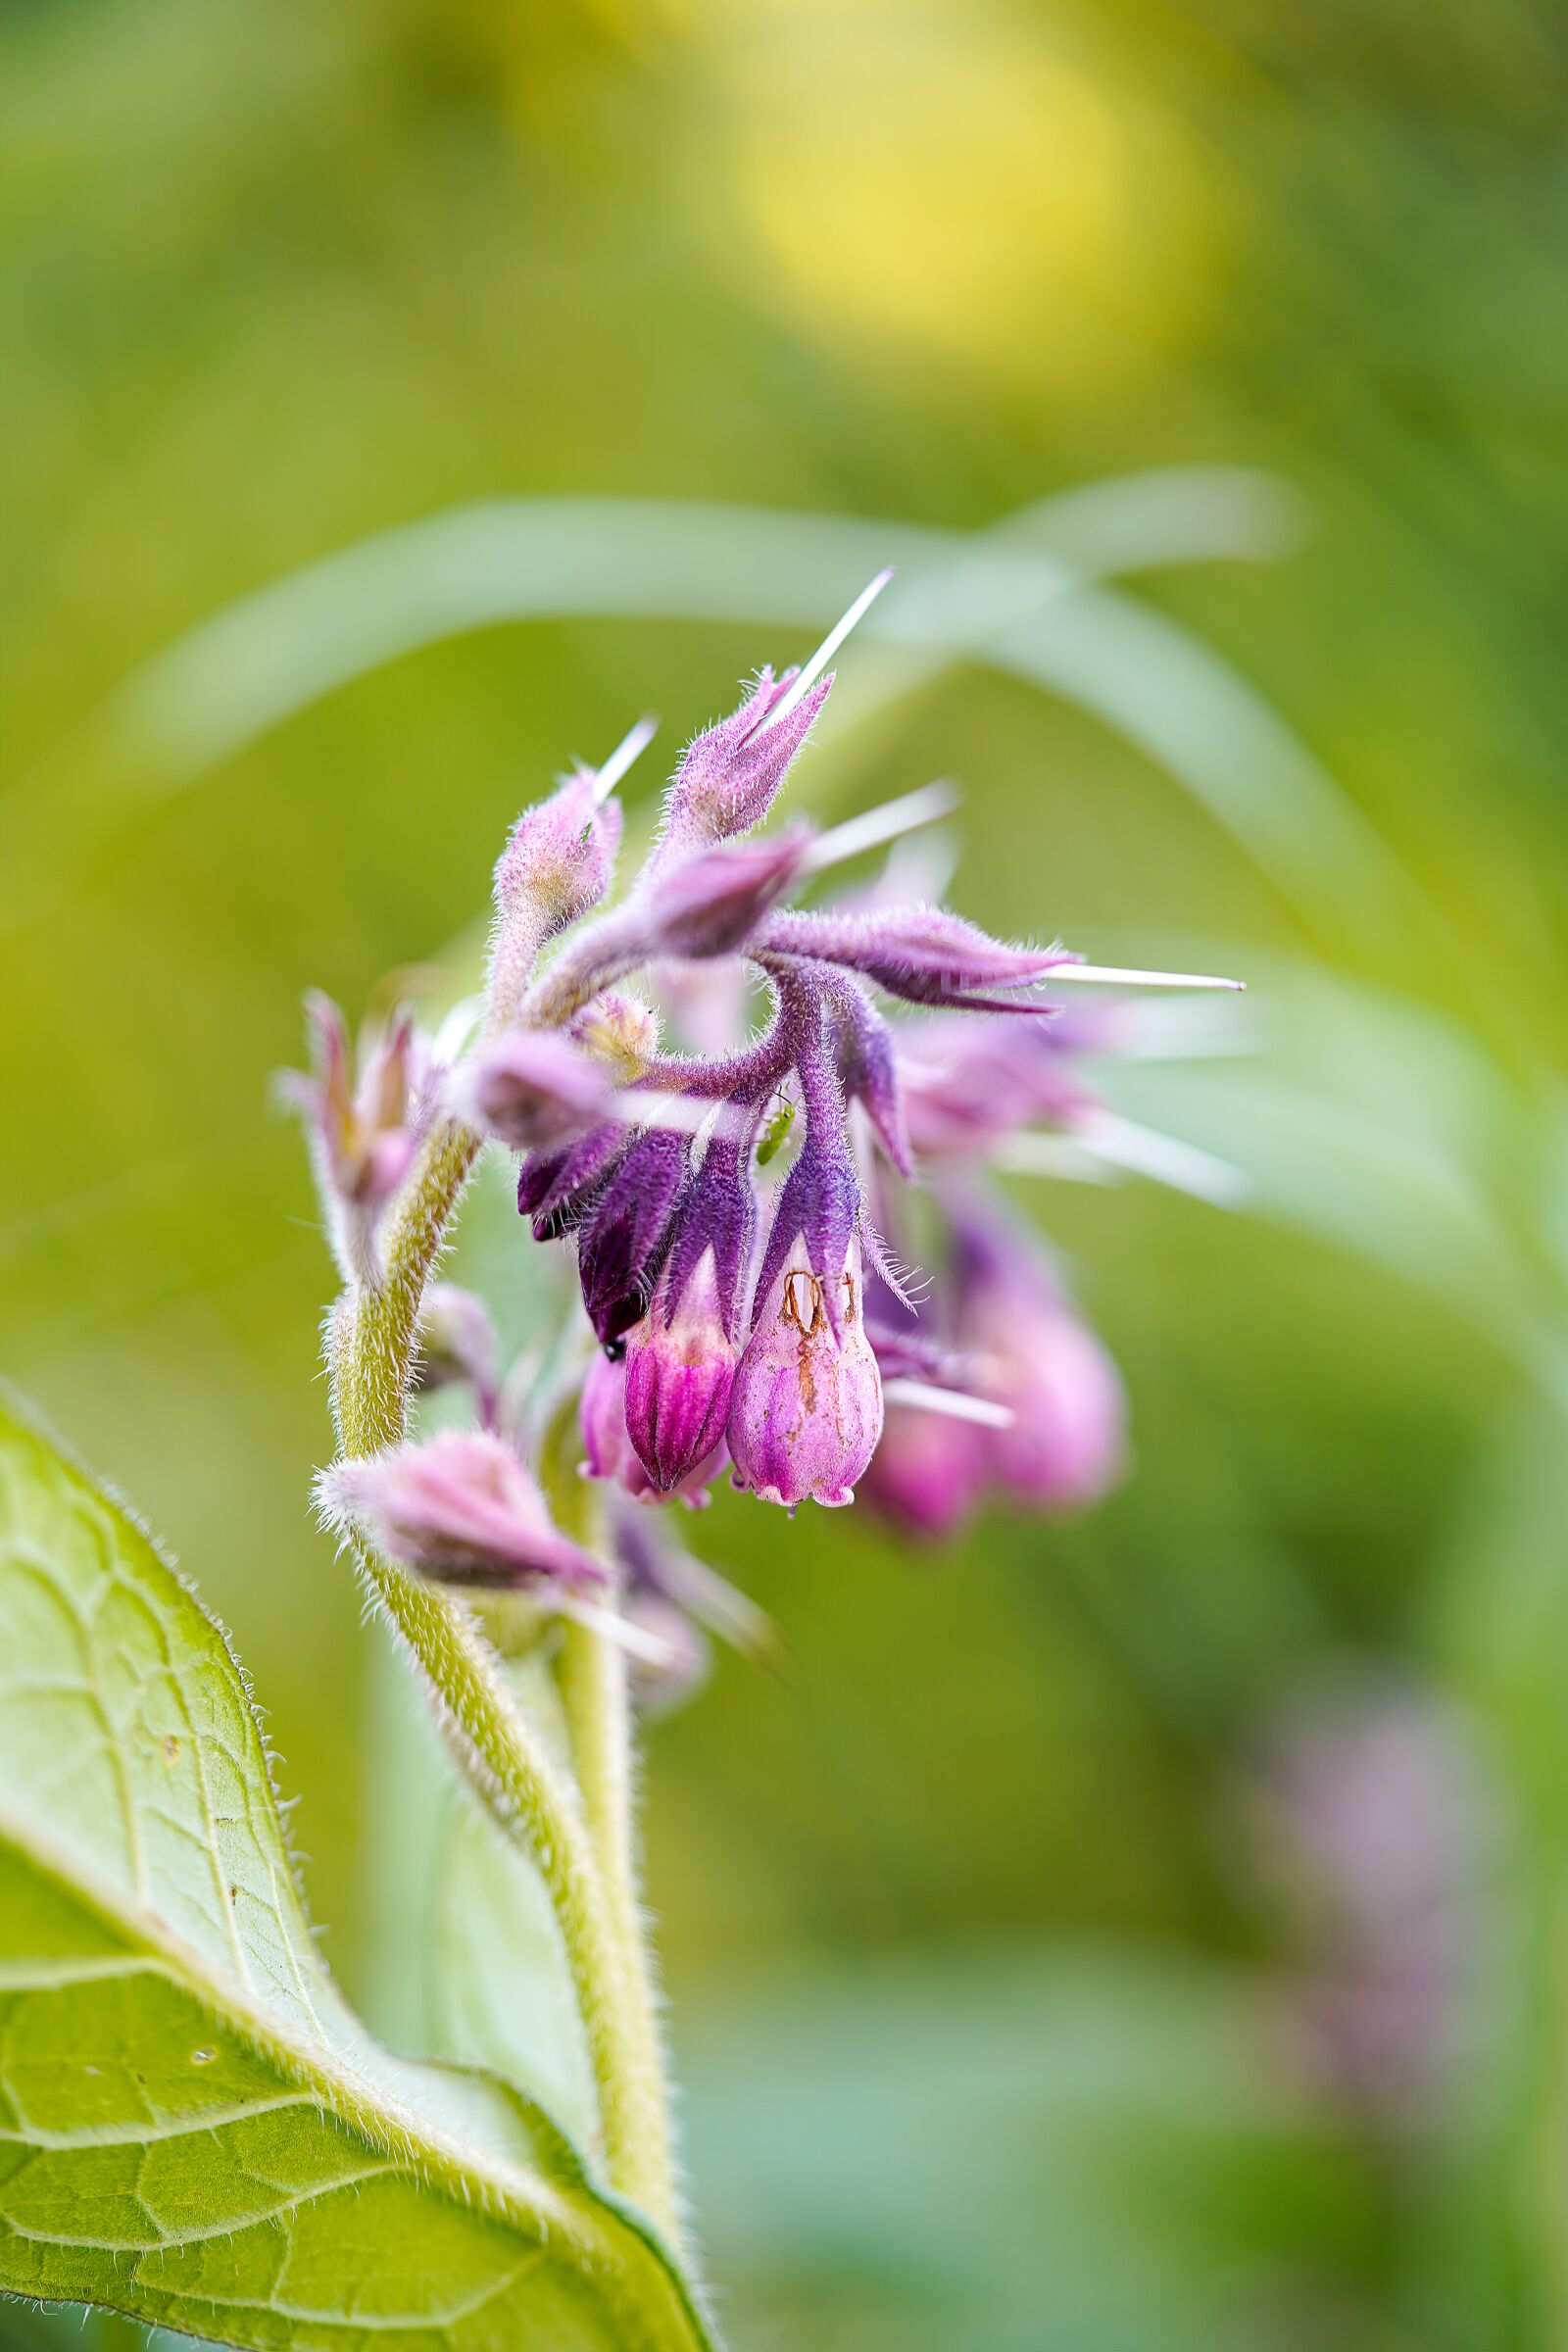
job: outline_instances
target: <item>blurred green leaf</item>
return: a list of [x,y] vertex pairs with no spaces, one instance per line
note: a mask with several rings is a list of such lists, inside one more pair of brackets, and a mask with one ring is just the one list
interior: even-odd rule
[[398,2063],[374,2047],[342,2003],[314,1946],[293,1876],[254,1708],[223,1636],[131,1520],[30,1427],[0,1414],[0,2273],[5,2289],[44,2300],[85,2301],[247,2346],[393,2341],[443,2346],[693,2347],[708,2341],[668,2259],[637,2217],[595,2192],[573,2151],[538,2109],[486,2076]]
[[803,1967],[695,2020],[682,2049],[692,2172],[716,2255],[754,2330],[819,2342],[809,2324],[821,2308],[854,2309],[857,2323],[833,2342],[898,2346],[908,2352],[1116,2352],[1143,2344],[1167,2352],[1211,2352],[1215,2344],[1291,2345],[1327,2278],[1349,2305],[1371,2242],[1372,2211],[1354,2152],[1290,2084],[1266,1996],[1238,1974],[1172,1955],[1135,1961],[1108,1948],[1042,1951],[1020,1942],[878,1956],[848,1972]]

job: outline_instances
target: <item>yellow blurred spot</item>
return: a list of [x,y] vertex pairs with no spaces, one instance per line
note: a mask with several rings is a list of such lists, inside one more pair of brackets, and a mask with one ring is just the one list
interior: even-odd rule
[[1139,368],[1181,337],[1206,301],[1213,275],[1215,209],[1192,136],[1145,92],[1116,86],[1108,65],[1051,37],[1046,26],[957,0],[898,7],[881,0],[754,0],[742,7],[710,1],[702,32],[721,96],[717,122],[692,154],[694,203],[733,260],[737,215],[767,267],[748,279],[843,346],[924,355],[1027,383],[1075,384]]

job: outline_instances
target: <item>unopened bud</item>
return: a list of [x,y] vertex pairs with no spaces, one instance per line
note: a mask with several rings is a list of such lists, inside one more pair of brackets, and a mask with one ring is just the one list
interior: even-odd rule
[[596,906],[611,885],[621,829],[621,811],[614,799],[601,804],[593,771],[578,770],[548,799],[526,809],[517,820],[494,871],[496,920],[492,936],[488,992],[491,1026],[503,1025],[515,1012],[542,946]]
[[763,732],[763,721],[787,701],[798,673],[792,669],[777,678],[764,666],[752,693],[734,713],[700,734],[684,753],[665,801],[663,847],[668,854],[682,852],[748,832],[765,816],[832,688],[832,674],[822,677],[780,720]]
[[441,1581],[482,1588],[541,1590],[554,1585],[574,1589],[606,1581],[598,1562],[555,1529],[535,1482],[511,1446],[494,1433],[451,1431],[369,1457],[343,1462],[322,1474],[318,1483],[318,1503],[327,1522],[342,1531],[352,1527],[404,1567]]
[[633,1445],[655,1487],[671,1493],[707,1460],[724,1439],[737,1357],[739,1312],[756,1224],[755,1198],[745,1160],[745,1140],[715,1137],[690,1179],[676,1211],[674,1233],[649,1314],[630,1337],[627,1353],[626,1421]]
[[631,1442],[626,1419],[626,1370],[623,1350],[615,1345],[611,1349],[598,1351],[585,1374],[580,1405],[580,1422],[587,1476],[615,1484],[634,1499],[650,1504],[678,1498],[691,1508],[701,1508],[710,1500],[706,1489],[727,1460],[722,1446],[668,1494],[662,1494],[650,1478]]
[[639,1133],[613,1170],[602,1196],[579,1229],[578,1269],[584,1303],[596,1335],[606,1345],[622,1337],[648,1311],[689,1162],[690,1143],[686,1136],[667,1128],[652,1128]]
[[368,1281],[376,1275],[376,1230],[383,1212],[408,1176],[435,1110],[435,1088],[427,1048],[407,1015],[362,1048],[357,1072],[341,1009],[321,995],[306,1002],[314,1069],[311,1076],[287,1072],[279,1084],[282,1097],[305,1117],[318,1187],[340,1259],[353,1277]]
[[659,1053],[661,1030],[659,1015],[653,1006],[629,992],[609,989],[580,1011],[570,1022],[569,1034],[588,1055],[605,1067],[617,1085],[634,1084],[646,1074]]
[[860,973],[891,994],[918,1004],[962,1005],[981,1010],[1045,1010],[1027,1002],[986,995],[985,991],[1012,992],[1040,981],[1067,961],[1061,948],[1038,950],[1006,946],[961,918],[937,907],[916,906],[854,913],[786,911],[771,914],[761,928],[759,944],[768,952],[825,960]]
[[555,1031],[506,1029],[482,1046],[463,1070],[459,1106],[480,1130],[515,1151],[548,1151],[578,1138],[609,1115],[612,1090],[600,1065]]
[[426,1392],[465,1382],[472,1386],[482,1421],[488,1426],[494,1421],[499,1390],[496,1337],[487,1307],[478,1295],[452,1284],[437,1282],[429,1284],[420,1305],[414,1378],[416,1389]]
[[658,882],[641,907],[649,955],[699,959],[735,954],[749,942],[758,924],[798,878],[805,866],[812,836],[799,829],[753,841],[720,843],[661,869]]

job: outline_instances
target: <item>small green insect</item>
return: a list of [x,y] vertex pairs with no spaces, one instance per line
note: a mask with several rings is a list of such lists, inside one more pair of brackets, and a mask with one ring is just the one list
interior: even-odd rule
[[763,1167],[774,1158],[783,1146],[790,1132],[795,1116],[795,1103],[786,1098],[781,1101],[769,1119],[757,1148],[757,1164]]

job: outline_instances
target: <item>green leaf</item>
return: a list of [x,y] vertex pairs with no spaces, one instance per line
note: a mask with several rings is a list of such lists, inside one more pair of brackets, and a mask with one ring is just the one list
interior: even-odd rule
[[44,2300],[82,2301],[242,2346],[530,2347],[559,2352],[689,2352],[710,2342],[673,2263],[646,2222],[602,2189],[541,2109],[487,2075],[398,2062],[372,2042],[339,1996],[312,1939],[281,1826],[258,1721],[225,1638],[133,1520],[35,1431],[0,1407],[0,2288]]

